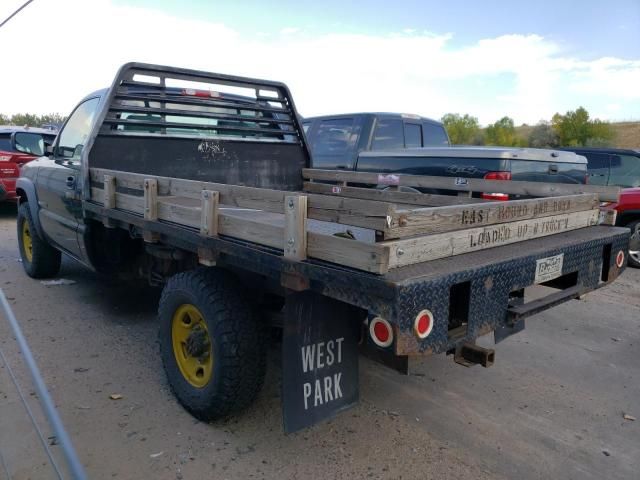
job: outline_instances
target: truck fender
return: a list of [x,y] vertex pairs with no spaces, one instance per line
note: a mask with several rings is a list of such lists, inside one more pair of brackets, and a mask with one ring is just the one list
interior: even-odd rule
[[32,218],[38,234],[41,238],[45,238],[40,221],[38,213],[38,208],[39,208],[37,195],[35,186],[29,178],[19,177],[16,183],[16,191],[18,195],[20,204],[25,201],[25,196],[28,203]]

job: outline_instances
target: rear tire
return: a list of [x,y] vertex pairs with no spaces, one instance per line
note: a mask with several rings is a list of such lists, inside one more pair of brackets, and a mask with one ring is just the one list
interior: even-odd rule
[[170,278],[163,290],[159,307],[159,336],[162,361],[171,388],[181,404],[195,417],[206,422],[223,418],[247,408],[255,399],[263,385],[266,369],[266,350],[267,330],[264,324],[258,320],[249,301],[241,294],[245,289],[231,273],[215,268],[200,268],[195,270],[178,274]]
[[37,231],[30,211],[28,202],[23,202],[18,206],[17,225],[17,230],[19,249],[23,267],[28,276],[35,278],[47,278],[52,277],[58,274],[61,263],[61,253],[40,236]]
[[635,220],[624,226],[631,229],[631,235],[629,248],[628,265],[635,268],[640,268],[640,220]]

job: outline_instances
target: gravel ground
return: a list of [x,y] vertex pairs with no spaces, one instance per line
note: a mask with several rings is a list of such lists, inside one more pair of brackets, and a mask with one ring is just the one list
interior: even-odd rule
[[[121,284],[98,277],[74,262],[66,260],[59,277],[76,281],[71,285],[46,286],[25,276],[17,257],[14,210],[6,206],[0,213],[0,284],[15,311],[68,431],[91,478],[153,479],[320,478],[448,479],[519,478],[632,479],[640,469],[640,421],[624,420],[624,414],[640,417],[640,366],[636,357],[640,342],[640,270],[628,270],[615,284],[529,319],[526,330],[497,346],[496,365],[489,369],[460,367],[443,355],[413,362],[412,375],[405,377],[362,358],[360,404],[332,420],[295,434],[283,435],[281,428],[278,352],[272,348],[267,383],[255,405],[240,418],[209,425],[196,421],[179,406],[168,389],[157,351],[155,315],[159,292],[146,287]],[[55,478],[4,365],[0,360],[0,452],[13,479]],[[0,320],[0,346],[16,375],[46,437],[50,436],[17,348],[5,322]],[[53,445],[52,452],[60,460],[59,446]],[[111,393],[123,395],[119,400],[110,400]]]

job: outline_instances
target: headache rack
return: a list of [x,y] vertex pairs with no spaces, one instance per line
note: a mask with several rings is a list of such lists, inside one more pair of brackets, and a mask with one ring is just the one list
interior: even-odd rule
[[282,83],[163,66],[129,63],[120,69],[107,95],[87,148],[91,166],[198,180],[229,181],[243,185],[292,190],[301,189],[300,169],[309,166],[309,157],[300,123],[288,88]]

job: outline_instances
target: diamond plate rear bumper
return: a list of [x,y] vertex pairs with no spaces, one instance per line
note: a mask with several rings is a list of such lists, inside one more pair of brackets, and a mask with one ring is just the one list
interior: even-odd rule
[[[445,352],[462,343],[471,341],[513,321],[513,314],[509,316],[510,297],[513,306],[513,293],[534,284],[536,260],[563,253],[564,260],[560,282],[564,280],[564,287],[576,293],[558,301],[558,294],[535,311],[541,311],[614,281],[624,268],[616,266],[616,255],[621,251],[627,256],[629,237],[629,230],[615,227],[591,227],[577,231],[427,263],[399,270],[387,276],[387,280],[397,281],[394,307],[385,317],[395,326],[397,336],[392,349],[398,355],[412,355]],[[412,330],[416,315],[425,308],[432,312],[435,320],[432,332],[425,340],[419,340]],[[452,324],[460,324],[459,317],[466,314],[466,323],[452,330]],[[455,310],[457,317],[450,319],[450,310]]]

